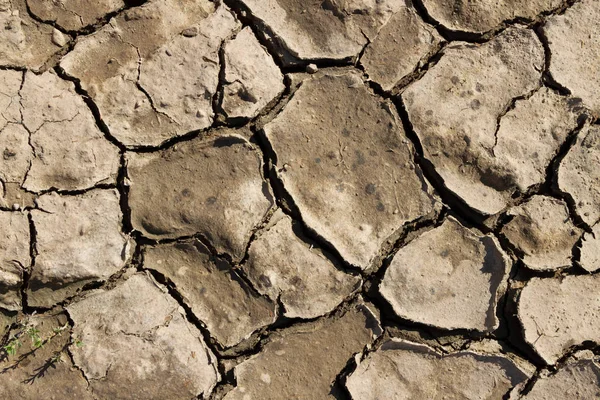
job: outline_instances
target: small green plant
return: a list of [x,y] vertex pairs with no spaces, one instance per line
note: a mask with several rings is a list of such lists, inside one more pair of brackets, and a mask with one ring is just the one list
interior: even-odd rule
[[74,343],[76,347],[81,348],[84,344],[81,340],[77,339],[74,339]]
[[58,335],[59,335],[70,326],[67,324],[66,324],[60,327],[53,328],[53,332]]
[[32,343],[32,347],[35,349],[39,348],[43,346],[44,342],[40,336],[39,333],[41,332],[33,326],[29,326],[26,331],[26,335],[30,337]]
[[22,345],[21,341],[16,337],[14,337],[3,347],[7,354],[11,356],[15,355],[17,351]]

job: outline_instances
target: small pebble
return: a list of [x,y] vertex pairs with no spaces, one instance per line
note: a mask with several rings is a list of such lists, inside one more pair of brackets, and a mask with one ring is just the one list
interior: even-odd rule
[[56,29],[54,29],[52,35],[52,41],[56,46],[63,47],[67,42],[67,40],[64,34]]
[[182,32],[182,35],[186,37],[194,37],[198,35],[198,28],[196,27],[191,27],[186,29],[185,28]]
[[310,74],[314,74],[314,73],[318,72],[318,67],[314,64],[308,64],[306,67],[306,72]]

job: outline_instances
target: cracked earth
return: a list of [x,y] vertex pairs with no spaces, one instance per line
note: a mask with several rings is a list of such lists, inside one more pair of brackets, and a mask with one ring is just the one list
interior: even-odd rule
[[317,0],[0,0],[0,399],[197,399],[201,400],[600,399],[600,2],[596,0]]

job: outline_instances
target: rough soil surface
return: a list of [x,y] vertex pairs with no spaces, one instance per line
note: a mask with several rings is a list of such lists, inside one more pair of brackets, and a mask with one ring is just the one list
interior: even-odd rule
[[586,232],[583,236],[580,252],[580,259],[579,263],[587,272],[594,272],[600,269],[600,225],[596,224],[593,228],[592,232]]
[[[87,345],[79,346],[75,343],[69,347],[74,362],[86,378],[93,393],[100,398],[147,399],[190,398],[210,392],[219,377],[213,355],[204,342],[200,331],[187,320],[179,304],[167,293],[165,289],[146,274],[140,273],[132,276],[124,283],[110,290],[101,290],[91,293],[84,299],[67,307],[67,311],[73,322],[73,336]],[[138,390],[132,391],[132,386]]]
[[20,310],[22,305],[20,288],[23,284],[23,279],[24,273],[30,269],[31,265],[30,248],[30,233],[29,222],[26,215],[10,212],[0,211],[0,222],[3,232],[0,236],[0,280],[1,284],[0,289],[0,307],[8,311],[16,311]]
[[370,346],[381,331],[378,321],[374,317],[367,305],[360,303],[354,306],[338,319],[315,325],[301,325],[287,332],[279,332],[272,335],[259,354],[252,357],[235,367],[233,372],[238,385],[224,397],[225,400],[240,399],[257,399],[272,400],[284,398],[293,398],[301,393],[307,398],[335,398],[331,388],[339,371],[344,368],[349,359],[355,354]]
[[370,79],[378,84],[385,90],[391,90],[405,78],[419,67],[423,65],[427,57],[433,54],[438,48],[441,43],[442,39],[435,29],[421,20],[413,9],[406,7],[402,7],[394,14],[380,31],[377,37],[368,44],[360,61]]
[[339,1],[335,0],[299,2],[295,0],[241,0],[252,16],[268,29],[263,33],[272,37],[280,53],[289,53],[298,60],[311,60],[326,59],[337,60],[357,57],[361,51],[389,20],[393,14],[403,7],[402,1],[394,0],[371,1],[367,0]]
[[97,0],[89,3],[76,0],[27,0],[30,11],[37,19],[53,23],[63,30],[72,31],[77,31],[83,28],[91,25],[110,14],[122,9],[125,5],[124,0]]
[[249,248],[249,256],[244,268],[253,285],[258,291],[284,306],[283,314],[289,318],[315,318],[331,311],[360,286],[361,278],[343,273],[339,265],[335,265],[329,260],[330,255],[324,253],[312,242],[307,242],[305,238],[294,231],[291,218],[279,211],[271,220],[271,226],[267,227]]
[[190,242],[162,245],[148,249],[144,254],[144,263],[147,268],[158,272],[174,284],[194,313],[208,328],[213,335],[225,346],[232,346],[247,338],[256,330],[274,322],[276,310],[275,303],[253,293],[253,289],[242,280],[227,261],[211,256],[210,252],[200,241],[194,240]]
[[284,91],[283,75],[268,52],[260,44],[250,28],[246,27],[231,40],[225,44],[225,80],[222,109],[229,118],[251,118],[255,116],[280,94]]
[[468,1],[431,0],[0,0],[0,399],[183,400],[591,399],[600,397],[600,5],[597,0]]
[[36,203],[39,208],[30,212],[36,239],[35,250],[35,265],[31,268],[27,291],[29,304],[34,307],[50,307],[73,295],[88,283],[105,280],[123,268],[129,260],[133,249],[129,237],[121,232],[119,221],[122,217],[117,190],[96,189],[79,196],[60,195],[56,193],[51,193],[41,196]]

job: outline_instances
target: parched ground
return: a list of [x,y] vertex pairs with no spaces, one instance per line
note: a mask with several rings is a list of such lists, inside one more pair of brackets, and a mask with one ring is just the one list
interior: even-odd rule
[[0,0],[0,399],[265,400],[598,399],[600,391],[600,0],[575,0]]

